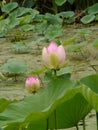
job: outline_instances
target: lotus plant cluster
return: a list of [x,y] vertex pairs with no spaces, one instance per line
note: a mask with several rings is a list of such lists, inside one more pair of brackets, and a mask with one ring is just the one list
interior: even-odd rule
[[[55,70],[55,71],[58,70],[64,66],[66,62],[65,63],[66,59],[66,55],[64,47],[61,45],[58,46],[53,40],[46,49],[46,47],[43,48],[42,53],[42,61],[44,66],[48,69]],[[29,76],[26,80],[26,85],[25,85],[27,90],[31,93],[35,93],[36,92],[41,88],[40,81],[37,77],[33,76]]]

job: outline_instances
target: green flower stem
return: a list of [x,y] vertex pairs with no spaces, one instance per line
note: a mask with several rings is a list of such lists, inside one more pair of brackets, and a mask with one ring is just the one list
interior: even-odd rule
[[55,130],[58,130],[57,125],[57,115],[56,110],[54,110],[54,114],[55,122]]
[[[55,126],[55,130],[58,130],[57,125],[57,113],[55,108],[54,112],[54,116]],[[54,75],[56,78],[57,74],[57,70],[54,70]]]
[[54,77],[57,77],[57,70],[53,70],[54,74]]
[[54,14],[57,14],[58,12],[58,7],[56,3],[55,2],[54,0],[53,3]]
[[14,76],[14,80],[16,83],[17,79],[17,74],[15,74]]
[[76,130],[79,130],[78,123],[76,126]]
[[23,6],[26,1],[27,0],[23,0],[22,5]]
[[47,122],[46,129],[47,130],[49,129],[49,118],[47,118],[46,121]]
[[42,80],[39,75],[40,74],[37,75],[39,79],[41,82],[42,87],[44,87],[44,84]]
[[98,130],[98,112],[96,110],[96,120],[97,130]]
[[85,121],[85,117],[83,120],[83,130],[86,130]]
[[[56,108],[54,111],[54,120],[55,130],[58,130],[57,125],[57,117]],[[46,119],[47,123],[46,130],[50,129],[49,128],[49,118]],[[56,78],[57,74],[56,70],[53,70],[54,74],[54,78],[55,76]],[[51,128],[50,130],[52,130]]]

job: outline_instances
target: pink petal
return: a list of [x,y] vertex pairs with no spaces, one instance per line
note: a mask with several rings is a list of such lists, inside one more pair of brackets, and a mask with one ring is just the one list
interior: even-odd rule
[[49,57],[48,59],[49,55],[46,48],[44,47],[42,51],[42,60],[44,64],[48,64],[49,60]]
[[45,47],[44,47],[42,51],[42,61],[44,65],[48,68],[51,68],[51,65],[49,59],[49,55],[50,55]]
[[56,43],[52,41],[47,48],[48,53],[54,52],[58,50],[57,49],[58,47]]
[[27,86],[32,87],[32,77],[28,77],[26,80],[26,84]]
[[57,52],[61,65],[64,61],[65,63],[66,55],[65,50],[63,46],[61,44],[60,46],[58,46]]
[[36,80],[35,84],[36,82],[39,87],[40,87],[40,82],[38,78],[36,78]]

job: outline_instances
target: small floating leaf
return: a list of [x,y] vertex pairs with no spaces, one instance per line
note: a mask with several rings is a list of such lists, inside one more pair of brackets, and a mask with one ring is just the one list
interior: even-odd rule
[[97,14],[98,12],[98,3],[95,3],[95,4],[89,7],[88,9],[88,13],[91,14]]
[[68,49],[69,52],[73,52],[77,51],[82,47],[87,44],[87,41],[83,41],[83,42],[77,44],[71,45]]
[[34,28],[34,26],[30,24],[27,24],[22,26],[21,25],[20,29],[26,32],[29,31],[33,30]]
[[2,69],[11,74],[19,74],[26,73],[26,63],[21,61],[12,61],[5,63],[2,67]]
[[98,48],[98,38],[96,38],[93,42],[93,46],[97,48]]
[[90,14],[89,15],[85,15],[87,16],[82,17],[81,21],[83,24],[87,24],[92,22],[93,20],[94,22],[95,16],[96,15]]
[[63,42],[65,43],[62,44],[67,45],[73,43],[78,37],[77,33],[76,35],[75,35],[67,40]]
[[87,29],[79,29],[75,31],[79,33],[82,34],[90,34],[91,32],[91,30],[90,30],[86,28]]
[[58,25],[49,25],[45,33],[45,38],[49,40],[52,40],[59,37],[63,35],[63,33],[62,26]]
[[17,2],[10,2],[7,4],[3,5],[1,9],[2,9],[2,12],[9,13],[13,10],[18,7],[18,6]]
[[66,12],[61,12],[58,14],[57,15],[67,18],[70,18],[74,16],[74,12],[72,11],[64,11]]
[[60,76],[66,74],[73,72],[72,71],[71,67],[63,67],[65,68],[61,68],[58,72],[57,70],[57,76]]
[[55,0],[55,3],[59,6],[63,5],[67,0]]

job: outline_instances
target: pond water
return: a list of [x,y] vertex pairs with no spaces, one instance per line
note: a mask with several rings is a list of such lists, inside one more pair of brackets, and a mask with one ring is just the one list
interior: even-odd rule
[[[98,30],[95,28],[98,28],[98,27],[96,24],[95,26],[85,27],[87,26],[82,26],[82,28],[88,28],[93,32],[90,34],[85,36],[85,37],[88,42],[88,44],[81,49],[81,50],[84,55],[83,54],[82,56],[80,52],[68,52],[67,49],[69,46],[70,45],[65,46],[66,54],[67,54],[68,64],[72,69],[72,74],[71,79],[73,80],[77,80],[83,77],[92,74],[96,74],[94,73],[98,72],[98,48],[94,48],[92,45],[93,40],[95,40],[98,36]],[[30,70],[39,69],[43,66],[41,60],[41,55],[42,49],[43,47],[48,45],[48,43],[42,42],[36,44],[31,44],[30,46],[30,50],[26,53],[17,53],[11,49],[11,41],[7,39],[0,39],[0,65],[2,66],[3,64],[13,60],[19,60],[24,61],[27,63],[27,67],[28,71]],[[28,95],[27,91],[25,89],[25,80],[27,76],[27,75],[16,78],[18,79],[17,82],[14,82],[13,77],[7,76],[6,75],[4,71],[2,69],[0,70],[6,77],[6,80],[1,80],[0,83],[0,97],[1,97],[9,99],[23,99],[24,97],[24,96]],[[74,35],[76,30],[81,28],[81,26],[79,25],[72,25],[64,27],[64,36],[59,40],[66,40]],[[93,111],[87,116],[86,120],[87,130],[96,130],[96,125],[95,119],[96,121],[95,112]],[[83,36],[82,36],[76,41],[78,42],[83,40]],[[71,128],[69,129],[65,129],[68,130],[74,130],[77,128]],[[28,44],[28,40],[29,42],[28,38],[25,42],[25,44]],[[82,126],[80,126],[80,130],[82,130]],[[34,37],[34,35],[31,36]]]

